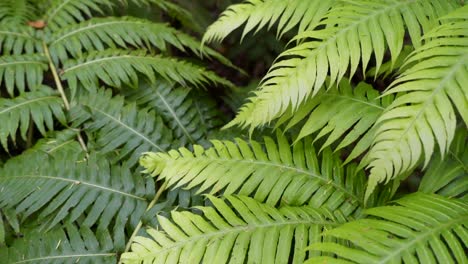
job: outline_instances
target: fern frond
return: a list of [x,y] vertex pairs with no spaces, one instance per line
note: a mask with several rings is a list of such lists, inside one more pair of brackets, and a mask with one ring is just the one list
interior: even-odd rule
[[222,191],[225,195],[236,194],[249,196],[271,205],[281,204],[294,205],[300,205],[309,204],[315,207],[325,207],[331,210],[342,210],[346,215],[359,210],[363,205],[362,200],[364,175],[356,169],[355,164],[343,167],[337,156],[333,156],[329,150],[325,151],[321,161],[317,156],[310,138],[297,142],[292,149],[287,139],[279,133],[277,142],[270,138],[265,138],[265,150],[259,142],[251,141],[250,144],[238,138],[235,143],[230,141],[212,141],[214,147],[205,150],[195,144],[193,153],[184,148],[166,153],[147,153],[139,162],[146,168],[146,172],[158,177],[167,181],[169,187],[185,186],[189,189],[199,186],[198,193],[207,192],[214,194]]
[[8,150],[8,139],[11,139],[15,144],[16,140],[16,134],[18,129],[22,138],[26,140],[26,133],[30,127],[30,123],[33,122],[36,126],[41,134],[45,135],[47,130],[54,130],[54,118],[58,119],[62,124],[66,124],[66,118],[62,106],[62,102],[59,95],[56,92],[49,88],[44,86],[36,91],[24,93],[21,95],[12,99],[6,99],[0,98],[0,123],[2,124],[0,127],[0,141],[4,149]]
[[59,29],[68,25],[83,21],[91,17],[94,12],[103,14],[102,6],[105,6],[110,9],[113,5],[113,1],[109,0],[90,0],[86,1],[78,0],[52,0],[48,7],[43,19],[49,29],[53,31],[59,30]]
[[35,51],[41,52],[42,50],[41,42],[34,37],[34,30],[30,27],[9,23],[0,23],[0,54],[5,55],[10,55],[31,54],[37,52]]
[[34,220],[45,228],[50,229],[63,221],[70,223],[80,220],[80,226],[90,227],[97,224],[98,229],[107,229],[111,224],[117,236],[123,232],[126,225],[136,226],[148,205],[147,198],[154,195],[154,183],[150,180],[144,180],[139,174],[132,174],[126,165],[112,165],[106,160],[91,153],[89,160],[76,160],[77,154],[73,152],[59,151],[44,159],[44,155],[28,155],[26,159],[20,156],[14,159],[10,159],[0,171],[0,208],[14,208],[23,220],[31,217],[34,213]]
[[202,42],[222,41],[228,35],[236,29],[246,23],[245,27],[242,34],[242,38],[248,33],[256,28],[255,32],[266,26],[270,28],[278,21],[277,34],[279,37],[299,24],[299,32],[313,29],[337,0],[292,0],[288,1],[278,0],[249,0],[242,3],[229,6],[213,24],[209,26],[203,38]]
[[88,133],[94,133],[95,140],[99,147],[101,153],[117,152],[114,161],[125,159],[130,166],[136,164],[142,153],[149,151],[164,151],[168,149],[172,142],[172,133],[164,124],[160,116],[146,109],[138,109],[134,103],[125,105],[123,97],[112,97],[112,92],[109,90],[99,90],[101,91],[91,92],[76,99],[76,104],[75,109],[71,109],[70,118],[76,128],[83,123]]
[[153,4],[157,6],[164,11],[170,16],[176,19],[185,27],[193,30],[196,32],[201,32],[201,27],[199,23],[194,19],[190,11],[184,8],[179,5],[174,3],[169,0],[133,0],[133,2],[143,1],[149,4]]
[[440,155],[441,154],[436,153],[429,165],[420,183],[418,190],[425,193],[436,193],[448,197],[467,197],[468,193],[468,135],[466,128],[462,128],[457,131],[448,154],[443,160]]
[[389,97],[379,98],[380,93],[371,86],[362,82],[353,88],[347,80],[343,80],[337,87],[332,87],[328,91],[324,91],[300,105],[297,110],[293,110],[279,119],[278,124],[279,125],[289,120],[285,129],[289,129],[305,119],[307,120],[302,126],[296,141],[301,139],[314,133],[319,132],[315,138],[317,140],[327,135],[328,137],[321,147],[321,150],[340,140],[336,150],[343,148],[360,139],[355,149],[348,157],[347,162],[357,157],[371,145],[374,133],[372,127],[387,106],[392,102],[393,98]]
[[0,83],[5,85],[8,93],[13,97],[15,88],[21,93],[25,91],[27,86],[29,90],[34,90],[42,83],[44,71],[48,69],[47,59],[42,55],[33,54],[31,55],[23,55],[1,56],[0,59]]
[[137,87],[138,81],[138,73],[144,75],[151,82],[155,83],[157,74],[170,82],[177,82],[183,85],[192,84],[196,86],[202,86],[211,83],[233,86],[230,82],[203,68],[189,63],[171,58],[163,57],[158,55],[154,56],[147,55],[145,51],[129,51],[113,49],[103,50],[105,51],[92,52],[83,57],[76,60],[70,60],[65,63],[62,76],[69,84],[72,89],[76,89],[79,80],[86,87],[96,87],[99,79],[108,85],[114,87],[120,87],[124,84]]
[[417,35],[412,39],[419,39],[420,27],[429,29],[432,25],[427,21],[436,21],[439,16],[455,9],[456,1],[436,0],[397,1],[389,0],[378,1],[370,0],[357,0],[331,9],[325,20],[321,23],[326,28],[301,33],[292,40],[303,42],[297,46],[283,52],[280,56],[282,60],[277,62],[272,66],[260,85],[259,89],[241,109],[239,114],[228,126],[236,125],[256,127],[267,124],[285,113],[290,107],[294,109],[306,99],[315,95],[323,86],[328,75],[330,79],[329,87],[339,82],[349,69],[350,78],[354,75],[361,61],[364,73],[373,53],[377,72],[382,64],[386,47],[390,50],[392,61],[394,63],[402,49],[406,26],[411,35]]
[[35,263],[39,264],[54,263],[116,263],[117,257],[111,237],[107,230],[100,230],[95,234],[92,230],[84,226],[79,227],[69,224],[62,228],[58,228],[45,233],[37,230],[33,230],[26,233],[24,237],[15,240],[11,246],[7,248],[4,247],[0,249],[0,257],[4,263]]
[[150,107],[156,111],[168,125],[173,132],[175,137],[179,140],[180,145],[184,147],[187,143],[196,144],[200,144],[208,135],[211,130],[222,126],[222,120],[220,117],[224,115],[216,108],[216,103],[205,95],[202,99],[194,96],[194,91],[184,87],[175,87],[165,82],[159,82],[156,84],[146,84],[130,92],[127,96],[126,100],[137,103],[139,106]]
[[369,217],[345,224],[337,228],[325,232],[325,236],[330,236],[334,238],[349,240],[355,247],[347,247],[334,243],[319,243],[312,245],[311,249],[335,254],[343,262],[338,262],[330,257],[311,258],[307,263],[357,263],[466,263],[466,249],[468,245],[468,206],[465,202],[455,199],[448,199],[440,196],[417,193],[396,201],[397,206],[388,206],[378,207],[366,210]]
[[[455,107],[464,121],[468,125],[468,90],[466,84],[468,80],[468,24],[462,16],[458,21],[450,21],[459,17],[454,15],[445,17],[449,22],[443,24],[424,36],[426,43],[414,52],[406,61],[406,65],[411,65],[391,84],[387,94],[406,93],[395,100],[378,120],[379,126],[371,148],[363,163],[367,165],[371,172],[369,181],[368,194],[372,192],[376,184],[388,181],[414,168],[423,156],[426,165],[428,164],[434,151],[434,147],[437,141],[442,157],[446,154],[455,133],[456,124]],[[464,6],[463,10],[468,11],[468,7]]]
[[[306,255],[303,249],[311,242],[320,241],[320,233],[335,225],[339,222],[331,211],[315,209],[308,207],[283,207],[279,209],[258,202],[250,198],[242,197],[227,196],[226,201],[210,196],[213,207],[196,207],[202,212],[202,216],[194,213],[172,211],[171,220],[160,216],[158,218],[162,231],[151,229],[146,230],[151,237],[137,237],[132,246],[132,252],[122,254],[123,263],[245,263],[302,263]],[[228,202],[233,208],[229,207]],[[292,258],[292,262],[288,261]]]
[[0,21],[3,23],[8,23],[23,24],[29,21],[34,20],[36,15],[37,11],[34,5],[34,0],[2,0],[0,3]]

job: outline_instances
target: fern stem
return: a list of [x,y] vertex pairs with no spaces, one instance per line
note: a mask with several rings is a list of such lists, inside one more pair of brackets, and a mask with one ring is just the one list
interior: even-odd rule
[[[161,185],[161,186],[153,199],[148,206],[146,210],[147,213],[156,203],[159,199],[163,191],[166,189],[167,185],[167,181]],[[141,228],[143,224],[142,220],[140,220],[134,231],[129,239],[129,240],[126,245],[125,249],[123,253],[128,252],[130,249],[131,245],[137,234]],[[122,263],[121,259],[120,258],[118,264],[120,264]]]
[[[44,52],[48,60],[50,69],[53,75],[56,86],[60,94],[66,110],[69,111],[70,109],[70,104],[68,98],[67,98],[63,87],[56,68],[55,65],[52,60],[50,54],[47,44],[44,41],[42,42],[43,46]],[[82,148],[86,153],[87,157],[88,155],[88,150],[80,132],[77,133],[77,138]]]

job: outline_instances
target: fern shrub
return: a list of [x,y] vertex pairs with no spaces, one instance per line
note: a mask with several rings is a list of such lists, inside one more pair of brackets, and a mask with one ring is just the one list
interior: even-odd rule
[[[127,6],[163,11],[193,30],[197,28],[188,11],[167,0],[39,0],[10,0],[0,3],[0,140],[2,151],[0,159],[0,258],[7,263],[420,263],[468,263],[468,154],[467,139],[468,107],[468,8],[459,0],[250,0],[230,6],[207,30],[201,42],[167,24],[130,16]],[[242,26],[241,39],[250,38],[260,30],[276,28],[277,38],[293,37],[233,120],[228,123],[216,101],[203,89],[236,87],[229,81],[204,68],[200,58],[211,58],[236,69],[228,60],[205,44],[220,41]],[[191,57],[190,61],[174,57],[182,52]],[[249,130],[247,137],[233,127]]]

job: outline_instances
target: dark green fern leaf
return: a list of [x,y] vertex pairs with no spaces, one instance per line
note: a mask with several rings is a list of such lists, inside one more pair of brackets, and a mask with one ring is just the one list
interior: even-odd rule
[[0,3],[0,21],[4,22],[21,24],[25,24],[26,22],[34,20],[36,17],[37,12],[34,0],[2,0]]
[[304,249],[308,244],[321,241],[321,233],[345,219],[336,218],[331,211],[309,207],[283,207],[279,209],[258,202],[253,199],[241,196],[237,197],[227,195],[226,200],[208,196],[214,207],[196,207],[203,215],[187,212],[172,211],[170,220],[159,215],[158,219],[162,230],[150,229],[146,230],[151,237],[137,237],[132,246],[132,252],[124,253],[122,257],[123,263],[131,264],[148,263],[236,263],[302,263],[306,256]]
[[116,97],[112,98],[112,94],[110,90],[102,90],[89,93],[77,98],[75,108],[71,110],[71,120],[76,128],[83,124],[87,132],[94,137],[101,153],[115,152],[114,161],[125,160],[130,165],[136,164],[141,154],[148,151],[165,151],[171,146],[172,140],[172,133],[164,124],[160,116],[153,111],[146,109],[138,109],[134,103],[126,105],[123,97]]
[[12,99],[6,99],[0,98],[0,128],[0,141],[4,149],[8,149],[8,139],[11,139],[15,144],[16,140],[16,134],[18,130],[22,138],[26,140],[26,133],[30,127],[30,123],[33,122],[41,134],[45,135],[47,130],[54,130],[54,118],[55,118],[65,125],[66,119],[62,106],[62,102],[59,96],[56,92],[45,86],[44,86],[39,90],[25,93]]
[[42,51],[42,43],[38,39],[34,37],[34,30],[30,27],[15,24],[11,23],[0,23],[0,54],[5,55],[10,55],[31,54],[37,51],[40,52]]
[[396,205],[372,208],[365,211],[369,217],[344,224],[337,228],[325,232],[325,236],[340,239],[344,239],[350,242],[349,246],[345,246],[334,243],[319,243],[312,245],[310,249],[336,254],[339,261],[330,257],[320,257],[311,259],[305,263],[370,263],[422,263],[426,264],[445,263],[467,263],[466,250],[468,243],[468,204],[462,200],[450,199],[436,195],[431,195],[416,193],[396,201]]
[[15,88],[21,93],[25,91],[26,87],[30,90],[34,90],[42,83],[44,71],[48,70],[47,60],[44,56],[35,54],[31,55],[22,55],[4,56],[0,57],[0,83],[5,85],[9,94],[14,95]]
[[138,73],[144,75],[151,82],[155,82],[158,75],[171,82],[177,82],[183,85],[191,84],[197,86],[203,86],[209,84],[219,84],[233,86],[230,82],[203,68],[189,63],[171,58],[159,56],[150,56],[144,51],[129,51],[113,49],[109,49],[104,51],[92,52],[80,59],[67,61],[64,68],[63,77],[69,84],[72,89],[76,89],[79,80],[86,87],[97,87],[98,79],[113,87],[122,87],[124,84],[136,87],[138,86]]
[[363,183],[365,179],[363,173],[356,170],[356,165],[352,164],[344,167],[337,156],[332,155],[330,150],[325,150],[322,159],[318,158],[310,138],[297,142],[291,149],[290,142],[280,133],[276,142],[272,138],[265,137],[264,148],[259,142],[251,141],[249,145],[245,140],[238,139],[234,142],[212,140],[214,147],[205,150],[195,144],[193,153],[185,148],[181,148],[177,151],[173,150],[166,153],[148,153],[142,157],[141,162],[148,172],[162,180],[166,180],[171,188],[182,186],[188,188],[199,187],[198,194],[202,192],[246,195],[271,205],[281,204],[294,205],[301,205],[308,204],[315,207],[324,207],[333,210],[340,210],[347,215],[363,208]]
[[113,242],[107,230],[100,230],[96,232],[84,226],[79,227],[69,224],[61,228],[57,228],[45,233],[36,229],[28,231],[23,238],[15,240],[13,244],[7,248],[4,247],[0,249],[0,257],[3,263],[30,263],[38,264],[61,263],[87,263],[91,264],[98,263],[116,263],[117,255],[115,251]]

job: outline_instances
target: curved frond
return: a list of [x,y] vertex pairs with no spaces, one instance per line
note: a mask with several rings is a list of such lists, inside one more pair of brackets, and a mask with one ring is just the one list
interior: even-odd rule
[[100,230],[95,234],[90,228],[83,226],[78,227],[70,224],[62,228],[58,228],[47,232],[42,232],[37,230],[33,230],[26,233],[24,237],[16,239],[10,247],[2,247],[0,250],[0,257],[4,263],[32,263],[36,264],[57,263],[116,263],[117,257],[111,237],[107,230]]
[[179,140],[180,145],[184,147],[187,143],[194,144],[201,144],[207,136],[210,130],[221,127],[224,124],[221,118],[223,115],[216,107],[216,103],[207,96],[201,96],[197,97],[191,89],[184,87],[175,87],[165,82],[159,82],[156,84],[146,84],[130,92],[125,100],[134,102],[143,107],[150,107],[156,111],[168,125],[173,132],[175,137]]
[[243,31],[242,38],[248,33],[256,28],[255,32],[266,26],[270,28],[276,23],[278,23],[277,28],[278,35],[279,37],[299,24],[299,32],[313,29],[337,0],[291,0],[287,1],[279,0],[249,0],[242,3],[229,6],[213,24],[209,26],[203,38],[203,42],[222,41],[225,37],[245,23],[245,27]]
[[172,142],[172,133],[164,124],[161,118],[154,111],[150,111],[146,109],[138,109],[134,103],[126,105],[123,97],[112,97],[111,90],[103,91],[91,92],[76,99],[75,108],[71,110],[70,118],[76,128],[83,124],[87,133],[93,133],[97,144],[98,144],[100,153],[106,153],[115,152],[116,156],[114,160],[117,161],[125,158],[126,162],[130,165],[136,164],[142,153],[149,151],[164,151],[168,149]]
[[[172,211],[170,220],[159,215],[158,219],[162,230],[147,229],[150,238],[138,236],[132,246],[132,252],[122,254],[123,263],[232,263],[302,263],[306,255],[304,248],[310,243],[321,241],[321,232],[339,223],[333,213],[327,210],[314,209],[310,207],[283,207],[279,209],[258,202],[250,198],[241,196],[227,196],[225,201],[221,199],[210,196],[213,207],[196,207],[203,215],[187,212]],[[228,202],[233,208],[229,207]]]
[[422,179],[418,190],[425,193],[436,193],[448,197],[468,197],[468,134],[467,130],[463,126],[456,134],[453,142],[448,154],[443,160],[437,152],[432,159]]
[[42,51],[42,47],[40,41],[34,37],[34,31],[31,27],[10,23],[0,23],[0,54],[5,55],[10,55],[31,54],[37,51]]
[[105,6],[108,8],[111,8],[114,2],[110,0],[90,0],[86,1],[78,0],[52,0],[48,7],[43,19],[47,26],[49,28],[53,31],[57,30],[68,25],[83,21],[90,17],[92,17],[92,13],[96,12],[99,13],[103,13],[102,7]]
[[468,245],[468,204],[461,200],[449,199],[440,196],[417,193],[396,201],[397,206],[390,206],[378,207],[366,210],[368,217],[345,224],[337,228],[325,232],[325,236],[346,240],[356,247],[347,247],[334,243],[319,243],[312,245],[310,249],[336,254],[341,262],[337,262],[331,257],[311,258],[307,263],[357,263],[466,263],[466,249]]
[[233,86],[230,82],[203,68],[184,61],[180,61],[172,58],[160,56],[150,56],[144,51],[139,50],[135,51],[129,51],[113,49],[109,49],[104,51],[92,52],[83,57],[76,60],[70,60],[65,63],[62,75],[63,79],[67,80],[72,89],[76,89],[79,80],[86,87],[96,87],[99,79],[108,85],[114,87],[120,87],[124,84],[136,87],[138,86],[138,73],[144,75],[151,82],[155,83],[158,74],[170,82],[177,82],[183,85],[191,84],[197,86],[203,86],[210,83],[214,83],[229,86]]
[[366,0],[357,0],[331,9],[325,20],[320,23],[326,28],[301,33],[292,40],[302,43],[280,54],[280,60],[272,66],[260,85],[258,90],[241,109],[238,115],[228,126],[237,125],[254,128],[268,123],[284,114],[290,107],[294,109],[305,100],[317,94],[324,84],[328,75],[330,80],[328,87],[337,84],[349,70],[350,78],[354,75],[360,63],[364,73],[372,55],[375,59],[377,73],[383,61],[386,48],[390,50],[393,64],[402,50],[406,26],[414,42],[419,41],[421,27],[428,30],[434,25],[428,21],[436,21],[439,16],[445,14],[454,9],[456,5],[455,1],[437,0],[417,0],[413,1],[399,0],[386,0],[382,1]]
[[309,204],[315,207],[325,207],[331,210],[340,210],[346,215],[360,210],[363,206],[362,200],[364,176],[362,172],[356,170],[355,164],[344,167],[337,156],[332,155],[330,150],[325,150],[321,161],[317,156],[310,138],[298,142],[291,148],[287,139],[279,133],[277,142],[266,136],[263,149],[261,143],[253,141],[249,143],[237,138],[236,142],[212,140],[214,147],[205,149],[195,144],[193,153],[184,148],[166,153],[147,153],[139,162],[146,168],[146,172],[158,177],[167,181],[169,187],[183,186],[189,189],[199,186],[198,193],[202,192],[246,195],[271,205],[281,204],[294,205],[300,205]]
[[76,160],[77,154],[73,152],[60,151],[44,158],[44,155],[21,157],[10,159],[0,171],[0,208],[14,208],[23,220],[34,215],[34,220],[38,223],[49,229],[64,221],[69,223],[79,221],[81,226],[91,227],[97,223],[98,229],[107,229],[112,222],[113,229],[118,236],[123,232],[126,225],[136,226],[148,204],[147,199],[154,195],[154,183],[137,174],[132,174],[127,165],[110,165],[108,161],[91,154],[89,160]]
[[7,22],[10,23],[22,24],[35,19],[36,9],[34,5],[34,0],[2,0],[0,3],[0,21],[3,23]]
[[41,134],[46,135],[46,129],[50,131],[54,129],[54,118],[55,118],[65,125],[66,120],[62,105],[62,101],[59,95],[54,91],[47,87],[42,87],[42,88],[32,92],[28,92],[12,99],[8,99],[0,98],[0,128],[0,141],[4,149],[8,150],[8,139],[11,139],[15,144],[16,140],[16,134],[18,130],[22,138],[26,140],[26,134],[30,127],[30,123],[34,123]]
[[347,162],[358,156],[368,148],[370,147],[374,134],[374,129],[371,129],[376,121],[393,99],[392,97],[379,98],[380,93],[371,86],[362,82],[353,88],[347,80],[343,80],[337,87],[333,87],[326,91],[323,91],[314,97],[306,101],[295,110],[291,110],[287,115],[283,115],[278,121],[278,125],[289,120],[285,129],[289,129],[305,119],[306,120],[302,127],[296,140],[299,140],[318,131],[315,141],[328,135],[327,139],[322,145],[321,150],[340,140],[336,150],[338,150],[347,146],[359,139],[357,145],[352,153],[348,157]]
[[23,55],[1,56],[0,59],[0,84],[4,84],[9,94],[13,96],[15,88],[21,93],[25,91],[27,86],[29,90],[34,90],[42,83],[44,71],[48,69],[47,59],[42,55],[31,54],[33,55]]
[[[368,165],[371,170],[368,190],[368,194],[372,192],[375,185],[381,182],[386,182],[414,168],[423,156],[426,166],[429,162],[433,153],[436,141],[443,158],[446,154],[454,136],[456,127],[456,108],[464,121],[468,125],[468,88],[466,84],[468,80],[468,24],[463,16],[452,15],[444,18],[450,22],[446,22],[424,36],[425,44],[415,51],[406,61],[406,65],[411,65],[390,86],[386,94],[404,93],[395,100],[378,120],[379,126],[371,148],[363,163]],[[462,8],[468,12],[468,7]]]

